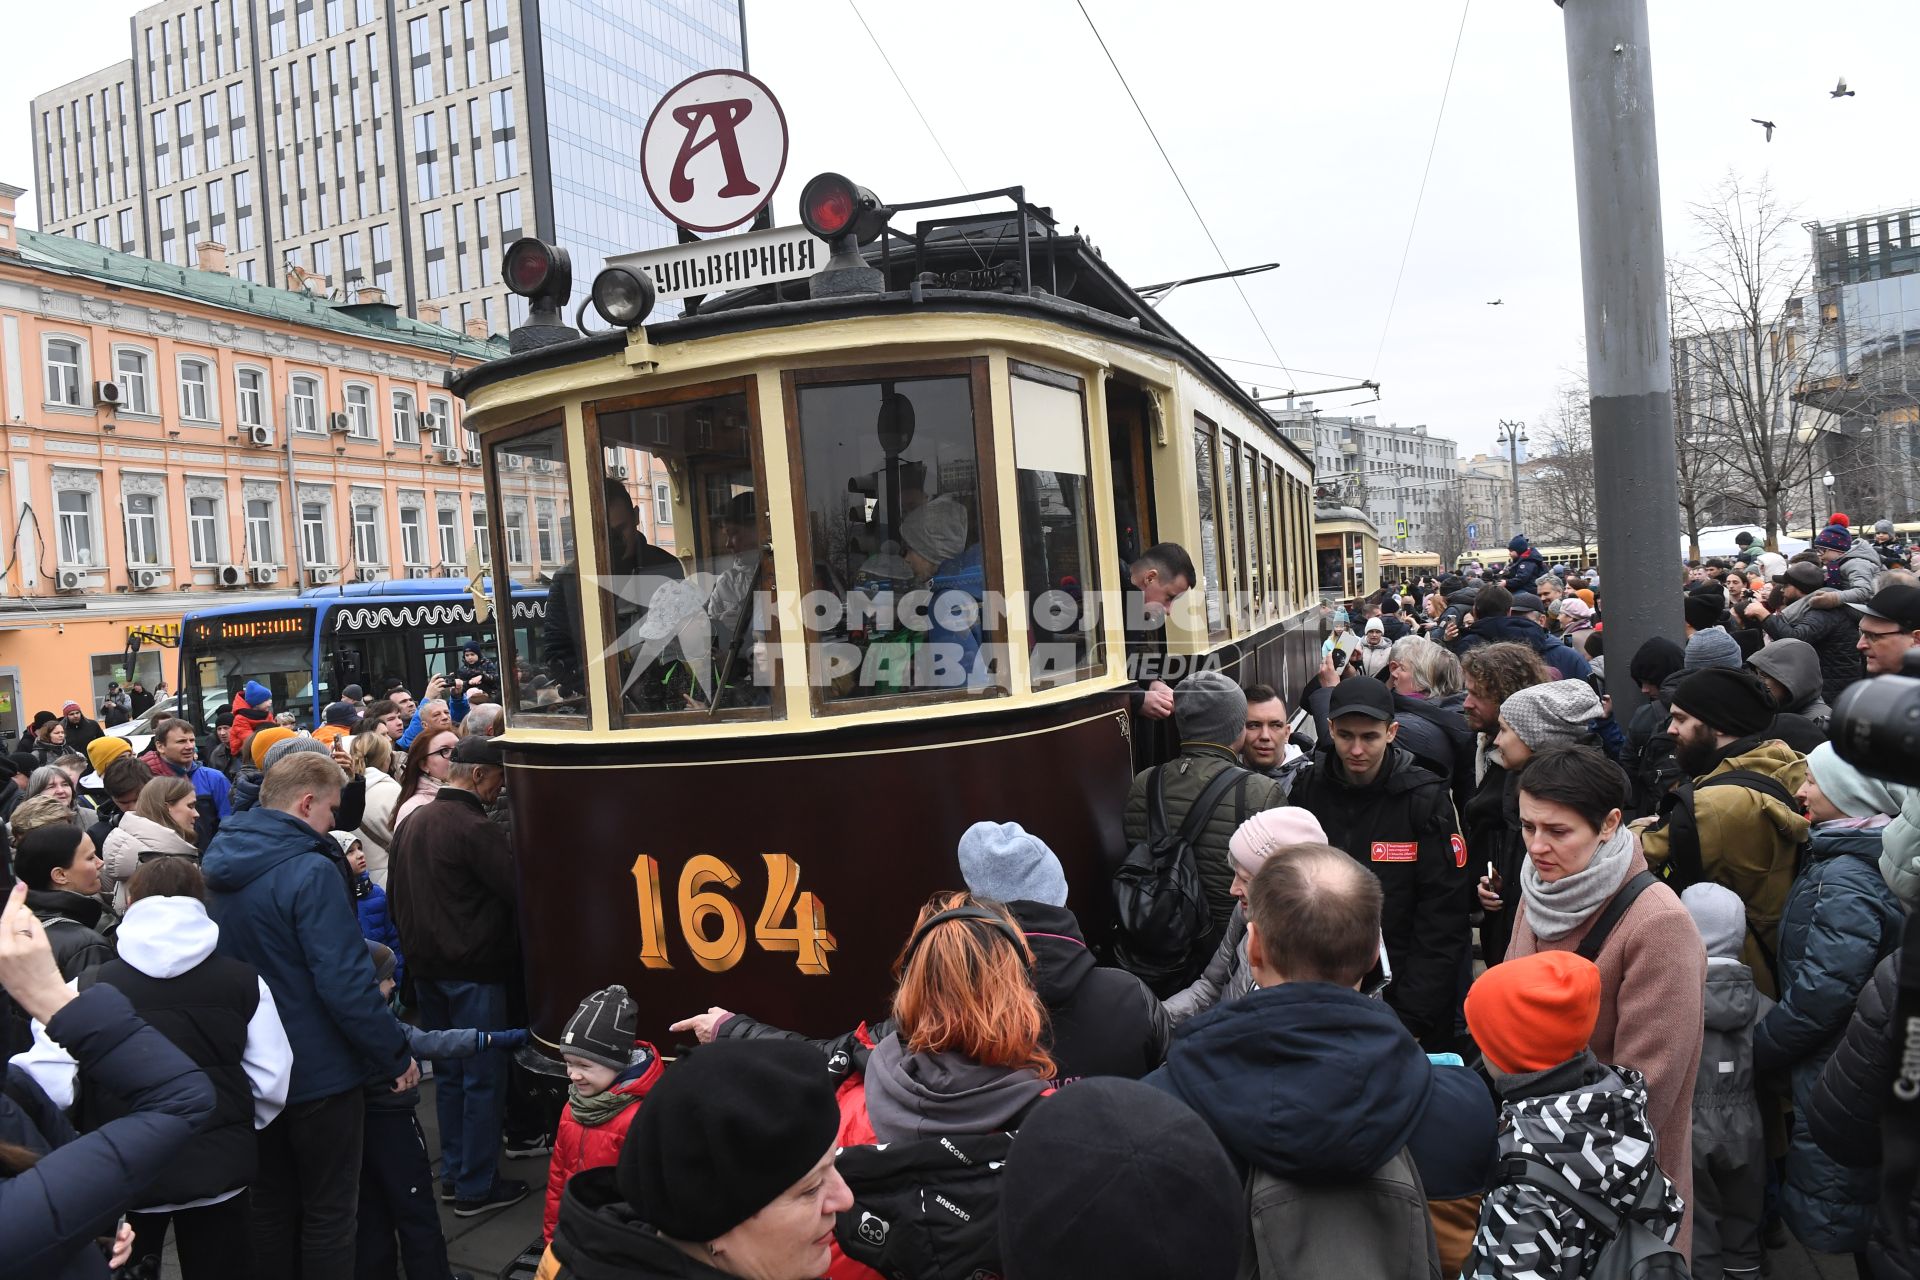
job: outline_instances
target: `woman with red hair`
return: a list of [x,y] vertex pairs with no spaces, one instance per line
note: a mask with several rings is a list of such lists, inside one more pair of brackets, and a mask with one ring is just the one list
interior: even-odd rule
[[[927,1258],[964,1259],[950,1274],[1001,1274],[998,1243],[999,1173],[1014,1132],[1050,1089],[1055,1067],[1045,1046],[1046,1012],[1030,980],[1033,953],[1019,928],[1001,905],[962,893],[942,893],[924,906],[895,966],[899,982],[891,1005],[895,1030],[867,1048],[855,1048],[838,1095],[841,1111],[839,1171],[854,1191],[855,1206],[840,1215],[832,1276],[837,1280],[920,1273]],[[920,1204],[941,1205],[948,1213],[937,1218],[918,1210]]]

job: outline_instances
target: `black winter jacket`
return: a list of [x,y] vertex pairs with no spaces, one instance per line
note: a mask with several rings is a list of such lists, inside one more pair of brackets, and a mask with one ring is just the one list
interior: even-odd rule
[[1813,609],[1796,601],[1781,612],[1770,615],[1759,625],[1770,639],[1793,638],[1803,640],[1814,649],[1819,660],[1822,698],[1831,706],[1848,685],[1864,677],[1864,659],[1857,649],[1859,615],[1852,608]]
[[1525,860],[1525,846],[1519,830],[1517,776],[1490,762],[1479,786],[1462,811],[1462,828],[1470,858],[1469,877],[1477,882],[1490,862],[1500,877],[1503,909],[1485,913],[1479,926],[1483,957],[1488,965],[1499,963],[1505,956],[1521,896],[1521,867]]
[[[1902,956],[1897,952],[1881,962],[1861,997],[1840,1045],[1824,1067],[1805,1108],[1808,1130],[1820,1149],[1844,1165],[1877,1170],[1882,1161],[1882,1118],[1900,1055],[1893,1022],[1898,992],[1898,974]],[[1876,1222],[1868,1254],[1875,1280],[1920,1280],[1920,1256],[1894,1248],[1884,1222]],[[1904,1207],[1908,1238],[1920,1240],[1920,1191],[1914,1192]]]
[[414,979],[506,983],[519,978],[519,949],[516,918],[517,882],[512,854],[504,832],[490,820],[477,795],[452,787],[445,787],[398,830],[391,850],[389,903]]
[[[1159,1066],[1164,1059],[1173,1024],[1162,1004],[1139,979],[1121,969],[1099,966],[1086,946],[1078,922],[1068,909],[1027,901],[1005,904],[1026,936],[1035,958],[1032,981],[1048,1013],[1047,1045],[1059,1071],[1055,1085],[1090,1076],[1118,1076],[1137,1080]],[[868,1025],[864,1040],[859,1031],[818,1043],[828,1055],[846,1051],[854,1068],[861,1048],[884,1039],[896,1029],[891,1018]],[[802,1037],[737,1014],[722,1024],[717,1034],[725,1038]]]
[[558,1266],[550,1273],[555,1280],[723,1280],[726,1274],[693,1258],[643,1222],[619,1191],[615,1167],[605,1166],[581,1172],[567,1181],[548,1254]]
[[1290,801],[1317,816],[1331,843],[1371,868],[1381,882],[1384,894],[1382,930],[1394,977],[1385,998],[1415,1037],[1440,1050],[1451,1046],[1459,1000],[1459,980],[1469,958],[1472,876],[1468,869],[1468,847],[1461,835],[1446,779],[1416,765],[1410,754],[1394,746],[1375,781],[1363,788],[1349,785],[1337,757],[1327,748],[1315,753],[1313,765],[1294,786]]
[[0,1182],[0,1253],[9,1274],[52,1280],[104,1280],[110,1273],[94,1239],[113,1232],[117,1218],[188,1143],[215,1103],[207,1077],[159,1032],[141,1022],[120,992],[98,985],[74,998],[48,1022],[48,1035],[68,1050],[92,1079],[129,1101],[131,1113],[84,1137],[78,1136],[59,1110],[22,1069],[9,1066],[0,1107],[0,1139],[41,1154],[34,1167]]
[[113,958],[113,946],[97,929],[105,909],[97,899],[63,890],[29,890],[25,902],[45,928],[55,961],[63,977],[71,981],[84,970]]

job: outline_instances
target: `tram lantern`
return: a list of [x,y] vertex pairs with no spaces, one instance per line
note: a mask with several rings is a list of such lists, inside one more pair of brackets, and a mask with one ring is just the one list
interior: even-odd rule
[[529,300],[529,314],[524,324],[514,329],[509,336],[513,351],[529,350],[579,337],[578,332],[565,324],[561,309],[570,298],[572,287],[571,260],[566,250],[527,236],[515,241],[505,251],[502,270],[503,281],[512,292]]
[[804,185],[800,202],[800,218],[806,230],[833,246],[827,266],[809,280],[809,296],[818,297],[883,292],[886,286],[884,273],[866,263],[859,246],[877,238],[885,228],[890,211],[867,189],[836,173],[826,172],[815,176]]
[[592,305],[602,320],[613,327],[630,329],[641,324],[651,312],[656,300],[656,291],[652,279],[646,272],[613,265],[601,271],[594,279],[591,290]]
[[837,173],[827,172],[810,179],[803,189],[801,199],[801,220],[806,229],[823,240],[835,243],[851,233],[859,244],[868,243],[877,237],[884,228],[888,212],[873,193]]

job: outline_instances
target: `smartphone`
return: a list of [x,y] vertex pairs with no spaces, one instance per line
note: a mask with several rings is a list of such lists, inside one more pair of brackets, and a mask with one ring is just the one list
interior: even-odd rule
[[1497,894],[1503,889],[1503,880],[1490,860],[1486,865],[1487,873],[1486,879],[1490,890]]
[[1348,660],[1348,653],[1345,649],[1337,647],[1331,653],[1331,664],[1335,671],[1340,670]]

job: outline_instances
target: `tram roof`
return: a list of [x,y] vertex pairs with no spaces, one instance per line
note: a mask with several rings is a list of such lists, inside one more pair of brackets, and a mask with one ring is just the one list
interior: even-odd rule
[[[651,342],[667,344],[843,318],[934,313],[1022,314],[1154,351],[1186,362],[1280,444],[1310,465],[1312,457],[1280,432],[1262,406],[1230,375],[1170,323],[1117,273],[1083,234],[1053,231],[1047,210],[1028,207],[1031,292],[1020,290],[1018,212],[995,221],[972,219],[963,227],[922,227],[911,237],[889,227],[885,237],[862,250],[867,263],[885,271],[887,291],[816,298],[806,296],[806,280],[741,289],[707,298],[691,313],[645,325]],[[490,360],[449,379],[450,388],[460,396],[513,377],[610,355],[627,347],[627,331],[616,329]],[[917,277],[925,271],[1007,276],[1012,270],[1012,289],[926,287]]]

